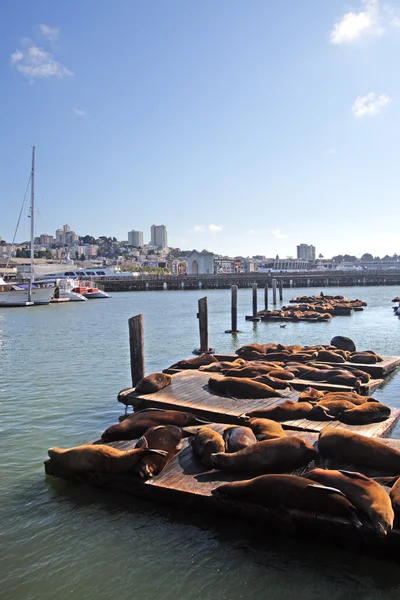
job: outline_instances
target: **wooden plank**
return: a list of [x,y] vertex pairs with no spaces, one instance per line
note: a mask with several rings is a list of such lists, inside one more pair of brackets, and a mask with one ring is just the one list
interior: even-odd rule
[[[314,381],[303,379],[299,379],[295,378],[289,382],[295,390],[302,390],[308,387],[323,391],[344,392],[353,391],[357,389],[355,387],[335,384],[333,384],[328,382]],[[377,380],[373,379],[357,388],[358,393],[362,395],[370,395],[385,382],[382,378]]]
[[135,386],[145,375],[144,343],[144,315],[140,314],[133,317],[128,320],[129,330],[130,358],[132,386]]
[[209,348],[208,327],[208,300],[206,296],[198,300],[199,320],[200,348],[200,353],[208,352]]

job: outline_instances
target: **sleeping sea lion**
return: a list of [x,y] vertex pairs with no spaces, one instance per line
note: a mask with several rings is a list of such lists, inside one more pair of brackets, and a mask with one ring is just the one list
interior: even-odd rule
[[130,440],[138,438],[146,432],[146,430],[157,425],[175,425],[179,427],[183,427],[204,424],[208,422],[207,420],[198,418],[194,414],[171,410],[151,409],[145,409],[140,411],[136,411],[121,422],[106,429],[101,436],[105,442],[109,442],[121,440]]
[[277,344],[269,343],[267,344],[247,344],[243,346],[236,350],[236,354],[240,357],[247,358],[258,358],[266,354],[269,349],[277,350]]
[[344,400],[349,401],[356,405],[360,405],[369,402],[377,402],[373,397],[363,396],[354,391],[349,392],[327,392],[324,396],[323,401],[340,400]]
[[381,485],[369,478],[359,473],[344,471],[315,469],[306,474],[308,478],[323,484],[334,487],[343,492],[348,499],[356,508],[368,516],[377,534],[383,537],[393,529],[394,514],[389,496]]
[[201,366],[210,364],[214,362],[218,362],[217,358],[211,354],[204,353],[199,356],[189,359],[182,360],[175,363],[168,368],[173,369],[197,369]]
[[286,369],[273,369],[268,373],[269,377],[272,377],[277,378],[281,380],[287,380],[289,381],[295,378],[294,374],[288,370]]
[[318,352],[318,361],[322,362],[333,363],[342,363],[346,362],[344,357],[339,352],[326,350],[322,350]]
[[346,370],[351,372],[359,379],[360,379],[361,383],[367,383],[371,380],[371,375],[365,371],[362,370],[355,367],[350,364],[347,363],[345,368]]
[[276,406],[265,408],[254,409],[246,413],[246,417],[258,417],[280,421],[294,420],[307,418],[307,416],[314,406],[310,403],[306,402],[297,402],[297,403],[287,400]]
[[308,413],[307,417],[309,420],[322,422],[323,421],[331,421],[335,419],[334,415],[330,413],[329,409],[321,405],[315,404],[312,410]]
[[389,473],[400,474],[400,451],[397,450],[383,443],[377,439],[364,436],[351,431],[338,428],[330,429],[329,427],[323,429],[320,433],[318,441],[318,445],[319,451],[324,458],[332,459],[338,462],[354,464]]
[[275,397],[282,397],[282,395],[276,390],[267,385],[247,378],[225,377],[218,379],[211,377],[208,382],[209,387],[214,391],[220,394],[226,395],[233,398],[250,399],[255,399]]
[[336,336],[334,337],[333,337],[330,343],[331,345],[336,347],[337,348],[351,352],[355,352],[356,351],[356,347],[354,342],[350,338],[343,336]]
[[249,473],[252,472],[264,473],[269,472],[280,472],[291,471],[307,464],[317,456],[318,454],[314,447],[300,437],[292,436],[263,441],[248,447],[238,452],[229,454],[221,453],[212,455],[211,458],[214,468],[228,471]]
[[317,390],[311,387],[307,387],[301,393],[299,397],[298,402],[317,402],[323,398],[326,393],[327,392]]
[[327,514],[347,519],[358,527],[362,525],[357,516],[355,508],[342,492],[337,489],[320,485],[316,485],[314,480],[288,474],[272,474],[259,476],[250,480],[225,483],[212,490],[213,495],[225,497],[252,503],[276,510],[281,508],[303,510],[318,514]]
[[391,412],[390,408],[378,402],[368,402],[362,405],[354,407],[338,414],[337,419],[344,423],[354,425],[361,425],[384,421],[390,416]]
[[180,428],[173,425],[163,425],[149,428],[144,435],[137,441],[136,448],[147,448],[165,451],[163,455],[152,453],[142,457],[133,470],[142,478],[145,479],[159,474],[165,467],[169,459],[173,457],[179,450],[181,446],[182,432]]
[[205,466],[212,469],[212,464],[210,458],[212,454],[225,451],[225,443],[223,437],[217,432],[207,427],[201,427],[193,437],[191,440],[192,447],[194,452]]
[[248,420],[248,422],[258,441],[262,441],[270,439],[274,439],[282,437],[286,437],[286,433],[280,424],[276,421],[269,419],[253,417]]
[[253,379],[253,381],[262,383],[269,386],[274,389],[277,390],[291,389],[289,381],[280,379],[276,377],[272,377],[268,375],[264,374],[265,375],[259,375]]
[[228,377],[232,377],[253,378],[258,376],[262,374],[268,374],[272,371],[277,369],[264,363],[259,364],[261,365],[254,365],[254,364],[243,366],[239,368],[229,368],[223,370],[223,374]]
[[391,489],[390,494],[390,498],[392,503],[392,507],[396,515],[399,516],[400,514],[400,478],[397,478],[397,479]]
[[238,368],[244,365],[246,361],[239,358],[231,362],[227,361],[214,362],[207,365],[201,365],[198,370],[208,372],[220,372],[226,369],[231,369]]
[[356,405],[350,401],[346,400],[329,400],[321,399],[316,405],[327,409],[330,415],[336,416],[340,413],[344,412],[344,411],[353,409]]
[[239,426],[233,426],[224,430],[223,435],[225,443],[225,451],[229,453],[236,452],[254,444],[258,442],[251,428],[247,427]]
[[373,364],[377,364],[378,360],[377,356],[369,353],[353,353],[348,359],[348,361],[352,363],[364,364],[368,365]]
[[157,372],[145,377],[139,381],[135,388],[135,392],[145,394],[150,394],[158,391],[166,387],[171,384],[172,379],[171,375],[160,372]]
[[57,448],[52,448],[48,449],[48,455],[52,461],[62,468],[73,473],[97,472],[116,473],[131,471],[136,464],[145,456],[152,453],[163,456],[167,453],[161,450],[149,449],[147,445],[127,451],[122,451],[106,445],[94,444],[87,444],[67,449]]

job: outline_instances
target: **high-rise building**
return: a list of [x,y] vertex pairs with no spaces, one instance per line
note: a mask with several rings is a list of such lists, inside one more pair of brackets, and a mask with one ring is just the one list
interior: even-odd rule
[[311,261],[315,261],[316,252],[315,250],[315,246],[301,243],[303,244],[298,245],[297,248],[297,258],[299,259]]
[[166,225],[151,225],[151,245],[156,246],[162,248],[168,248]]
[[138,231],[134,230],[132,230],[128,232],[128,243],[136,247],[143,247],[143,232]]

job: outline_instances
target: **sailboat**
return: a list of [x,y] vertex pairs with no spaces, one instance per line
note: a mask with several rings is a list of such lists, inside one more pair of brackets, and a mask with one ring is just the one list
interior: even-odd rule
[[55,291],[55,286],[51,283],[34,283],[34,276],[34,199],[35,151],[34,145],[32,149],[31,189],[31,205],[30,209],[31,225],[30,262],[30,277],[28,282],[16,283],[8,283],[0,276],[0,307],[6,306],[9,307],[21,306],[44,305],[48,305]]

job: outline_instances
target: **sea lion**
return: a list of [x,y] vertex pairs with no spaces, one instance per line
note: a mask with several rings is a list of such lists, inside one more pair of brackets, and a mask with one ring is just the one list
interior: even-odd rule
[[98,472],[113,473],[119,473],[131,471],[143,457],[151,453],[165,456],[166,452],[156,449],[149,449],[147,445],[127,451],[122,451],[107,445],[93,444],[87,444],[67,449],[57,448],[52,448],[48,449],[48,455],[53,462],[62,468],[72,473]]
[[376,355],[368,353],[353,353],[348,359],[349,362],[354,363],[370,365],[371,364],[375,364],[379,361]]
[[280,421],[294,420],[307,418],[307,415],[311,412],[313,405],[307,402],[294,402],[287,400],[276,406],[265,408],[260,408],[251,410],[246,413],[246,417],[258,417]]
[[144,447],[152,449],[162,450],[166,453],[163,455],[152,453],[143,457],[133,469],[141,478],[146,479],[159,474],[164,468],[169,460],[179,451],[182,438],[182,432],[180,428],[173,425],[162,425],[148,429],[144,435],[137,441],[136,448],[140,448]]
[[264,363],[258,365],[254,365],[246,366],[238,368],[231,368],[223,370],[224,375],[228,377],[232,377],[253,378],[258,376],[261,374],[268,374],[272,371],[276,371],[275,367],[271,367]]
[[352,391],[347,391],[345,392],[327,392],[324,397],[322,401],[343,400],[349,401],[356,405],[360,405],[369,402],[377,402],[373,397],[363,396],[357,393]]
[[171,384],[172,380],[172,376],[161,372],[157,372],[145,377],[139,381],[135,388],[135,392],[145,394],[150,394],[158,391],[166,387]]
[[130,440],[138,438],[145,433],[148,429],[157,425],[175,425],[179,427],[183,427],[197,425],[202,425],[208,422],[206,419],[201,419],[193,414],[179,411],[155,409],[145,409],[140,411],[136,411],[121,422],[106,429],[101,436],[104,442],[109,442],[121,440]]
[[280,379],[276,377],[271,377],[265,374],[263,375],[259,375],[253,379],[253,381],[262,383],[269,386],[274,389],[277,390],[291,389],[289,381]]
[[225,442],[225,451],[229,453],[236,452],[254,444],[258,442],[254,434],[252,429],[248,427],[238,426],[232,426],[225,429],[223,433],[223,437]]
[[270,439],[274,439],[282,437],[286,437],[286,433],[280,424],[274,420],[254,417],[247,420],[258,441],[262,441]]
[[397,478],[397,479],[391,489],[390,494],[390,498],[392,503],[392,507],[397,517],[398,516],[400,515],[400,478]]
[[199,367],[199,371],[212,372],[220,372],[226,369],[231,369],[238,368],[244,365],[246,361],[239,358],[231,362],[227,361],[214,362],[207,365],[202,365]]
[[281,380],[285,380],[289,381],[294,379],[295,378],[294,374],[289,371],[290,370],[282,369],[272,369],[268,374],[269,377],[277,378]]
[[290,355],[291,360],[293,360],[299,362],[307,362],[313,360],[315,360],[318,356],[316,352],[312,353],[308,353],[302,352],[304,353],[297,352],[299,353],[294,353]]
[[312,410],[308,413],[307,418],[310,420],[322,422],[323,421],[331,421],[335,419],[335,415],[331,414],[328,408],[317,404],[315,404]]
[[236,354],[240,357],[247,358],[257,358],[266,354],[269,349],[277,350],[277,344],[267,343],[269,344],[247,344],[243,346],[236,350]]
[[318,454],[314,447],[300,437],[292,436],[262,441],[237,452],[229,454],[225,453],[218,453],[211,456],[211,461],[216,469],[238,472],[243,472],[247,473],[254,472],[262,473],[271,472],[280,472],[291,471],[307,464],[317,456]]
[[393,529],[394,514],[389,496],[382,486],[376,482],[362,474],[345,471],[334,470],[315,469],[306,474],[308,478],[323,484],[334,487],[343,492],[348,499],[356,508],[368,516],[376,532],[380,536],[384,536]]
[[226,395],[233,398],[248,399],[255,399],[275,397],[282,397],[282,395],[276,390],[265,384],[246,378],[224,377],[220,379],[213,378],[211,377],[208,382],[209,387],[214,391],[220,394]]
[[324,458],[333,459],[337,462],[354,464],[389,473],[400,474],[400,451],[389,446],[374,438],[369,438],[357,433],[336,427],[335,429],[325,428],[319,434],[318,445],[319,451]]
[[354,407],[338,414],[337,419],[344,423],[354,425],[361,425],[384,421],[390,416],[391,412],[390,408],[378,402],[368,402],[362,405]]
[[334,416],[336,416],[344,411],[353,409],[356,405],[350,401],[346,400],[329,400],[321,399],[316,405],[327,409],[328,413]]
[[217,358],[211,354],[204,353],[199,356],[189,359],[182,360],[175,363],[168,368],[173,369],[198,369],[200,366],[207,365],[214,362],[218,362]]
[[350,371],[352,373],[359,379],[360,379],[361,383],[367,383],[371,380],[371,375],[365,371],[361,370],[356,367],[351,365],[352,364],[347,363],[345,367],[346,371]]
[[356,350],[356,346],[354,342],[350,338],[343,336],[336,336],[334,337],[333,337],[330,343],[331,345],[343,350],[345,350],[351,352],[355,352]]
[[301,393],[299,397],[298,402],[317,402],[323,398],[326,392],[317,390],[311,387],[307,387]]
[[303,510],[318,514],[327,514],[344,518],[352,522],[355,526],[360,527],[361,523],[357,516],[355,508],[342,492],[337,489],[320,485],[316,485],[314,480],[288,474],[272,474],[259,476],[250,480],[225,483],[210,491],[213,495],[225,497],[252,503],[276,510],[281,508]]
[[191,440],[192,447],[194,452],[200,459],[203,464],[209,468],[212,468],[212,464],[210,458],[212,454],[220,452],[225,452],[225,444],[224,439],[221,434],[207,427],[201,427],[193,437]]
[[344,357],[338,352],[332,351],[324,350],[318,352],[318,361],[332,363],[342,363],[346,362]]

